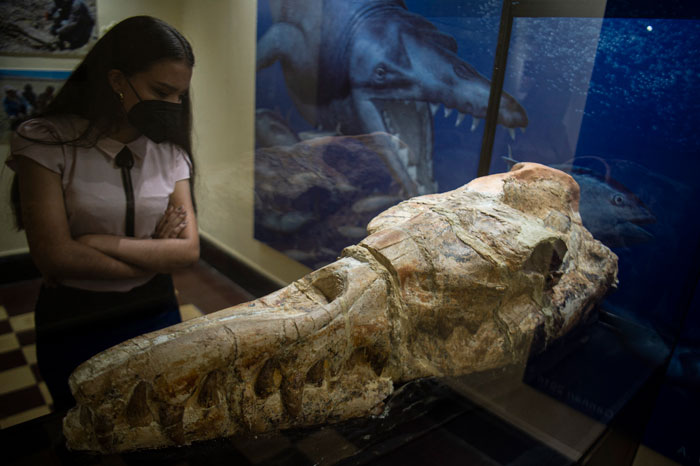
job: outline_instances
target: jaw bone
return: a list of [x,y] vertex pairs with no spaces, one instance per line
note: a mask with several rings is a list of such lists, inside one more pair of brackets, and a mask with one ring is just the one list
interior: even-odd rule
[[578,185],[565,173],[537,164],[518,164],[508,173],[479,178],[455,191],[410,199],[380,214],[368,226],[369,237],[345,250],[341,259],[263,298],[129,340],[98,355],[78,367],[69,380],[78,405],[64,418],[64,431],[70,449],[110,452],[181,445],[204,439],[324,423],[378,413],[395,385],[418,377],[459,375],[517,363],[588,318],[595,304],[616,281],[617,257],[583,229],[578,212]]

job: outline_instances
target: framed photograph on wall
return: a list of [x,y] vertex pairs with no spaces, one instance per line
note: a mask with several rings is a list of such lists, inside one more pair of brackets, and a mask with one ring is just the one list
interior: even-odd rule
[[11,131],[23,121],[43,111],[58,91],[70,74],[71,70],[34,70],[0,69],[0,85],[3,93],[2,97],[3,111],[0,117],[0,143],[8,143]]
[[75,57],[84,55],[98,38],[99,29],[96,24],[97,13],[96,0],[0,0],[0,54],[6,55]]

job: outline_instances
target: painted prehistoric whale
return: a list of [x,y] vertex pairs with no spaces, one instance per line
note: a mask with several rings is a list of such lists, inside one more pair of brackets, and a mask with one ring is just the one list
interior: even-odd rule
[[[436,191],[432,165],[433,137],[433,116],[442,104],[446,113],[456,110],[460,113],[456,121],[460,124],[467,114],[475,118],[472,129],[486,116],[491,83],[457,55],[457,44],[454,38],[440,31],[428,20],[407,10],[403,0],[269,0],[273,24],[258,41],[257,70],[263,69],[279,60],[290,96],[303,117],[321,131],[349,135],[383,132],[396,135],[410,150],[396,150],[395,155],[407,169],[419,188],[419,194]],[[508,128],[526,127],[528,123],[526,112],[512,96],[502,93],[498,122]]]

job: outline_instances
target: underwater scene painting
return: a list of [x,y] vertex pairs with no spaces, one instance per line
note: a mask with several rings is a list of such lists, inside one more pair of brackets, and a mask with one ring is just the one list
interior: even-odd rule
[[[402,200],[422,194],[441,192],[466,184],[475,177],[488,102],[491,75],[500,19],[500,2],[396,1],[259,1],[256,92],[255,238],[281,251],[313,269],[336,260],[343,248],[366,237],[366,225],[373,217]],[[527,126],[527,114],[514,97],[503,94],[499,126],[515,130]]]
[[[504,172],[520,161],[542,163],[568,172],[581,187],[580,213],[585,227],[619,256],[619,283],[601,305],[607,318],[597,333],[580,337],[586,344],[568,346],[566,363],[538,356],[532,360],[525,381],[546,392],[545,384],[571,385],[559,399],[603,422],[611,422],[655,369],[667,364],[682,332],[697,332],[698,321],[686,317],[700,271],[700,195],[696,179],[700,170],[700,143],[695,133],[700,117],[700,20],[674,16],[637,13],[623,17],[589,17],[533,15],[513,18],[489,173]],[[476,178],[484,135],[485,119],[501,20],[502,1],[353,0],[279,1],[259,0],[256,97],[255,238],[314,269],[335,260],[343,248],[364,238],[367,221],[404,199],[418,195],[452,190]],[[690,346],[684,359],[699,359],[700,349]],[[700,386],[700,372],[690,373],[691,386]]]
[[700,81],[700,21],[668,19],[605,18],[515,18],[505,83],[528,111],[530,123],[525,134],[513,138],[496,133],[491,172],[505,171],[513,160],[538,162],[559,168],[571,174],[581,187],[580,213],[585,226],[620,257],[619,288],[608,297],[608,308],[651,324],[670,339],[677,333],[688,292],[694,285],[700,229],[696,175],[700,167],[700,147],[695,128],[700,116],[700,102],[692,96]]

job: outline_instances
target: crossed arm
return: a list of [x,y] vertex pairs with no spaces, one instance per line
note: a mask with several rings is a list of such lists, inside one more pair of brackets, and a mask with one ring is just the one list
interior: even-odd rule
[[59,282],[65,279],[117,279],[141,277],[156,272],[167,272],[196,263],[199,256],[199,240],[188,180],[178,181],[170,198],[170,207],[161,220],[154,239],[140,239],[109,235],[88,235],[78,238],[71,237],[64,204],[60,176],[26,157],[18,157],[19,186],[22,203],[22,215],[32,258],[46,280],[50,282]]

